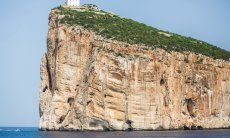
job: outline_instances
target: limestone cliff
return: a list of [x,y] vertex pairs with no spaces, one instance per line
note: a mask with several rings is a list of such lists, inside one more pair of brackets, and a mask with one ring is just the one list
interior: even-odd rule
[[41,64],[40,108],[40,128],[43,130],[147,130],[170,129],[183,129],[184,127],[199,126],[206,128],[226,128],[230,126],[230,62],[223,60],[216,60],[210,57],[190,52],[168,52],[160,48],[152,49],[148,46],[137,44],[131,44],[106,38],[96,34],[94,31],[86,29],[79,25],[70,26],[57,21],[64,16],[56,9],[50,13],[49,22],[49,27],[47,43],[47,52],[42,59]]

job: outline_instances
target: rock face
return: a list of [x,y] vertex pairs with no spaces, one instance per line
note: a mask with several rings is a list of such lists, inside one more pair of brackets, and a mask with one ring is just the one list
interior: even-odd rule
[[48,36],[47,43],[47,52],[42,59],[41,64],[40,108],[40,129],[45,130],[144,130],[177,129],[190,128],[196,126],[207,128],[225,128],[230,126],[230,63],[222,60],[215,60],[208,57],[187,52],[182,53],[174,52],[169,53],[161,49],[157,49],[153,50],[147,47],[139,45],[132,45],[125,43],[111,40],[100,37],[90,30],[86,30],[79,26],[68,26],[58,23],[58,18],[61,18],[57,11],[53,10],[50,15]]

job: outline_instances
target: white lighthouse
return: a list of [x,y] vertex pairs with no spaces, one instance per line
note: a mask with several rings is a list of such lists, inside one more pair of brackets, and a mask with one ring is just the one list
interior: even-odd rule
[[67,6],[77,7],[80,6],[80,0],[67,0]]

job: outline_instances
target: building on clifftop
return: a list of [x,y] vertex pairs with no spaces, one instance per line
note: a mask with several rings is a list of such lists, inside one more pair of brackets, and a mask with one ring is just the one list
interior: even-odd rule
[[71,6],[78,7],[80,6],[80,0],[67,0],[67,6]]

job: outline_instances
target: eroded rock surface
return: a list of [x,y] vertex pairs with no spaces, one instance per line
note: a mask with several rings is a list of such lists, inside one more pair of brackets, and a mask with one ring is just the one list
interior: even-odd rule
[[126,43],[105,39],[88,30],[86,30],[79,26],[68,26],[58,23],[59,16],[57,11],[53,10],[50,15],[49,28],[47,43],[47,52],[42,59],[41,64],[40,110],[40,128],[43,130],[146,130],[169,129],[181,129],[185,126],[201,126],[204,128],[225,128],[230,126],[230,63],[222,60],[215,60],[208,57],[187,52],[182,53],[174,52],[169,53],[161,49],[151,49],[147,47],[139,45],[130,45]]

